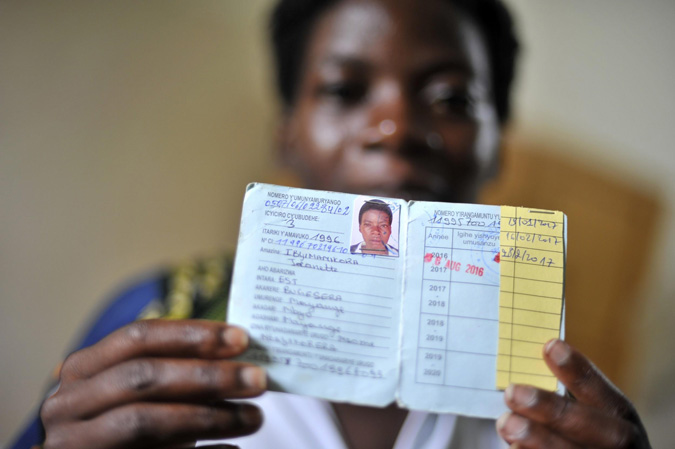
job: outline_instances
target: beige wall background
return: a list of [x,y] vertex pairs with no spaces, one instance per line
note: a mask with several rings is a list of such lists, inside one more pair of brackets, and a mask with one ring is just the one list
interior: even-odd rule
[[[270,0],[122,1],[113,2],[25,0],[0,0],[0,405],[0,444],[7,443],[32,408],[37,406],[44,381],[78,333],[80,326],[120,285],[161,264],[234,246],[242,194],[247,181],[268,179],[275,162],[272,147],[275,110],[264,32]],[[675,96],[671,87],[675,74],[675,4],[668,0],[631,1],[627,0],[508,0],[518,18],[524,47],[517,94],[517,111],[511,135],[524,141],[551,142],[567,156],[659,195],[665,208],[648,277],[638,299],[643,311],[631,331],[639,349],[633,359],[634,385],[630,388],[651,432],[654,447],[674,447],[670,426],[675,419],[675,358],[671,350],[675,312],[675,275],[670,259],[675,252],[675,157]]]

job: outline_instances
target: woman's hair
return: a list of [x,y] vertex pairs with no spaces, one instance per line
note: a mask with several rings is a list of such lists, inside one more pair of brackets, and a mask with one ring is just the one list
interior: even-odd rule
[[[286,108],[292,108],[300,79],[306,47],[314,25],[323,11],[340,0],[280,0],[271,15],[271,34],[274,60],[276,64],[276,80],[281,99]],[[512,17],[500,0],[444,0],[460,9],[474,21],[483,35],[487,48],[490,63],[493,95],[498,116],[501,123],[508,121],[510,105],[510,90],[514,74],[518,43],[514,30]]]
[[363,224],[362,223],[362,218],[365,213],[370,210],[375,210],[380,211],[384,213],[388,216],[389,225],[391,225],[393,221],[393,215],[392,211],[388,205],[383,201],[378,199],[366,200],[359,211],[359,225]]

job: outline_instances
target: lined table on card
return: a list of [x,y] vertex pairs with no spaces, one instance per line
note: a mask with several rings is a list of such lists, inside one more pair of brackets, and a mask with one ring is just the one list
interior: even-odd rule
[[564,215],[559,212],[502,206],[500,235],[501,279],[499,322],[499,354],[497,362],[497,388],[504,389],[511,383],[525,383],[551,390],[556,390],[557,381],[541,357],[544,343],[560,335],[564,280],[565,249],[564,234]]
[[425,230],[424,263],[420,296],[421,304],[415,382],[481,390],[494,390],[494,376],[475,377],[467,366],[477,367],[483,373],[494,373],[497,355],[495,343],[498,337],[498,312],[499,280],[498,255],[499,228],[436,227],[428,226]]

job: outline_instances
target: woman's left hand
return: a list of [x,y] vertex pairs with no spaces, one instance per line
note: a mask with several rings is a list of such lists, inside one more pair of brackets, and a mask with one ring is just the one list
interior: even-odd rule
[[650,445],[644,428],[633,405],[586,357],[561,340],[552,340],[544,346],[544,359],[554,374],[566,387],[573,397],[562,397],[551,392],[524,385],[510,385],[505,392],[505,402],[511,410],[500,417],[497,423],[497,431],[513,448],[544,449],[614,448],[649,449]]

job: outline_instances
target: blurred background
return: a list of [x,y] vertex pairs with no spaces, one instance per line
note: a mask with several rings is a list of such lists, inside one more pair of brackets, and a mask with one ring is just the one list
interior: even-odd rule
[[[119,1],[115,2],[0,0],[0,405],[0,446],[7,443],[39,401],[47,377],[64,355],[88,317],[125,284],[165,264],[234,247],[244,186],[252,180],[278,181],[273,143],[276,109],[265,30],[271,0]],[[670,0],[567,0],[508,0],[520,30],[523,49],[515,97],[515,118],[507,133],[502,176],[485,193],[484,201],[564,210],[569,218],[567,287],[568,339],[584,351],[634,400],[646,423],[654,447],[675,447],[675,355],[672,350],[675,315],[675,271],[670,260],[675,251],[675,93],[675,3]]]

